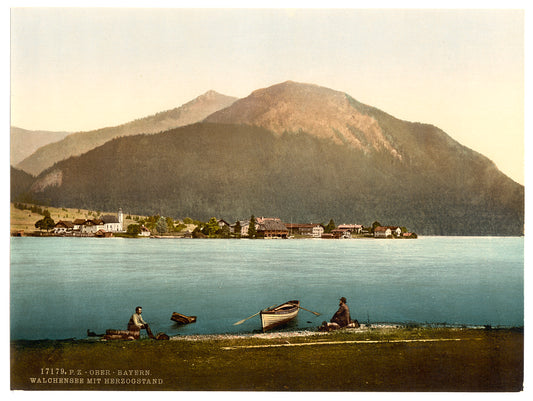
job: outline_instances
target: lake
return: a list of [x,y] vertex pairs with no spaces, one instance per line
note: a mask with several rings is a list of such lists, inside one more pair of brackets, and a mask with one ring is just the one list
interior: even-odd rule
[[[270,306],[294,299],[300,300],[302,307],[323,314],[317,317],[303,309],[287,329],[316,328],[337,310],[340,296],[346,297],[353,318],[362,323],[376,322],[465,325],[524,326],[524,239],[517,237],[420,237],[416,240],[387,240],[365,239],[339,240],[265,240],[80,238],[12,238],[11,242],[11,339],[48,339],[85,338],[88,329],[101,334],[107,329],[126,329],[128,320],[137,305],[143,306],[143,317],[151,326],[154,333],[163,332],[170,334],[251,333],[260,329],[259,315],[236,327],[232,324]],[[173,312],[198,316],[196,323],[180,327],[169,319]]]

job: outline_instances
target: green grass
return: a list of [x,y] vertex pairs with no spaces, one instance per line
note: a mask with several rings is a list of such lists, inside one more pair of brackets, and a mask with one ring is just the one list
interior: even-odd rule
[[[143,339],[136,341],[18,341],[11,344],[11,384],[13,389],[137,390],[304,391],[521,391],[523,378],[523,330],[508,330],[403,328],[399,329],[375,329],[358,332],[343,331],[313,336],[261,338],[250,337],[213,339],[193,341],[184,339],[165,341]],[[40,374],[42,367],[79,370],[85,382],[78,384],[31,384],[30,377],[48,377]],[[149,372],[149,376],[133,376],[128,378],[157,380],[157,384],[103,384],[104,379],[125,378],[118,373],[130,369]],[[101,378],[101,383],[87,383],[87,379]],[[265,348],[246,348],[257,345],[272,345]],[[95,376],[94,371],[104,371],[105,375]],[[291,344],[310,344],[303,346],[286,346]],[[392,342],[404,340],[418,340],[413,342]],[[447,341],[417,341],[430,339]]]
[[[14,203],[10,203],[10,232],[25,231],[23,232],[28,233],[39,230],[35,228],[35,223],[43,218],[43,216],[39,214],[33,213],[29,210],[23,210],[15,208]],[[38,206],[45,210],[49,210],[52,219],[57,223],[60,220],[66,220],[73,221],[76,219],[87,219],[107,214],[114,215],[118,211],[106,212],[92,211],[90,210],[74,208],[65,208],[42,206]],[[124,226],[126,226],[137,222],[132,219],[127,219],[125,214]]]

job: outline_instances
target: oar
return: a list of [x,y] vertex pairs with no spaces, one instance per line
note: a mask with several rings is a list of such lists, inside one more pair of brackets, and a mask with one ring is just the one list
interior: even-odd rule
[[312,313],[317,316],[318,316],[322,315],[320,313],[309,310],[300,306],[299,305],[299,309],[302,309]]
[[256,316],[261,312],[258,312],[254,314],[233,324],[234,325],[239,325],[243,323],[247,320],[251,319],[251,318]]
[[[250,316],[235,323],[232,325],[239,325],[246,321],[247,320],[251,319],[251,318],[256,316],[262,311],[258,312]],[[273,307],[274,306],[276,305],[273,305],[266,309],[269,309]]]

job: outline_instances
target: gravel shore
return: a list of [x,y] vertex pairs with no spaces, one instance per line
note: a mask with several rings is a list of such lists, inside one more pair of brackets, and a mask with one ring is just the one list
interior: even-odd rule
[[[350,334],[362,333],[370,331],[377,331],[386,332],[405,328],[405,325],[389,323],[375,323],[371,325],[362,324],[359,328],[344,328],[340,330],[329,332],[321,332],[316,329],[310,329],[290,331],[277,331],[262,333],[217,334],[180,335],[170,337],[170,341],[201,341],[222,340],[245,339],[266,339],[289,338],[317,336],[325,336],[334,333],[343,333]],[[452,326],[442,327],[438,327],[452,330],[471,329],[484,329],[484,326]]]

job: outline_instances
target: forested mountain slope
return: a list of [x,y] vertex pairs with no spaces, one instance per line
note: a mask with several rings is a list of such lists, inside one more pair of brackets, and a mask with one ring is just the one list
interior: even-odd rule
[[114,138],[131,135],[159,133],[174,128],[194,123],[200,121],[212,113],[233,103],[236,98],[220,94],[213,91],[208,92],[179,107],[114,127],[108,127],[92,131],[74,133],[57,142],[49,144],[40,148],[34,153],[19,163],[16,167],[33,175],[37,175],[55,163],[73,156],[78,156]]
[[115,139],[83,155],[60,162],[39,176],[33,186],[31,196],[37,201],[59,206],[112,210],[122,207],[127,213],[158,214],[178,218],[191,217],[205,220],[214,216],[230,221],[257,216],[277,216],[288,222],[327,222],[332,217],[337,223],[350,222],[369,224],[376,220],[384,224],[405,226],[419,234],[458,235],[519,235],[523,233],[524,216],[523,187],[502,174],[488,159],[458,144],[440,130],[430,125],[402,122],[374,109],[367,113],[379,117],[381,130],[392,138],[390,142],[402,157],[386,148],[371,151],[343,144],[302,131],[279,134],[263,128],[240,124],[200,123],[171,130],[161,134],[132,136]]

